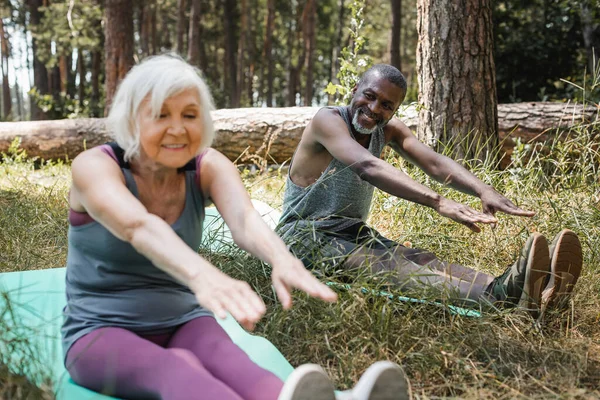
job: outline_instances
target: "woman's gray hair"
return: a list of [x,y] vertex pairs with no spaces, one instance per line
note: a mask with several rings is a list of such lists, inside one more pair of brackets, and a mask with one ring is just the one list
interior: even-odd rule
[[214,128],[210,112],[214,107],[210,91],[200,75],[200,71],[175,54],[160,55],[148,57],[130,70],[120,84],[114,97],[106,122],[107,127],[112,134],[118,145],[125,150],[125,161],[139,156],[140,144],[140,132],[137,118],[140,105],[148,96],[151,106],[153,115],[157,118],[166,99],[183,91],[195,88],[198,92],[202,114],[203,132],[203,138],[199,152],[210,146],[214,137]]

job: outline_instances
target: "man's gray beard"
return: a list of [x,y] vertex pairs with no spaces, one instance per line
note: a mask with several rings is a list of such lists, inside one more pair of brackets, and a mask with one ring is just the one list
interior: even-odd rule
[[356,111],[352,120],[352,125],[357,132],[364,135],[370,135],[377,131],[380,127],[381,128],[387,124],[387,122],[384,122],[380,124],[376,124],[373,128],[369,129],[364,127],[359,124],[358,120],[358,116],[361,111],[360,110],[360,109]]

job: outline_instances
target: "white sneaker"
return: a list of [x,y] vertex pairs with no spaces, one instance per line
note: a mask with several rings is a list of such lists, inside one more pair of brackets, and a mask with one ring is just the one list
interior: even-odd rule
[[356,385],[352,390],[352,398],[355,400],[408,400],[412,398],[410,384],[404,372],[400,366],[390,361],[379,361],[370,366],[363,374]]
[[280,394],[277,400],[335,400],[335,394],[333,385],[325,372],[320,366],[313,364],[303,364],[294,370],[286,381]]

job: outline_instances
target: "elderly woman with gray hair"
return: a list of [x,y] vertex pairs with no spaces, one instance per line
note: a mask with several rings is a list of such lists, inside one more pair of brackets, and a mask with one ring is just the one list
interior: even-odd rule
[[[286,309],[291,306],[291,289],[296,288],[328,302],[336,301],[336,294],[309,273],[253,208],[236,168],[228,159],[210,146],[214,133],[210,112],[213,107],[211,96],[198,71],[177,56],[163,55],[149,58],[133,68],[119,86],[107,120],[117,142],[84,151],[72,163],[72,186],[69,197],[69,230],[66,285],[67,303],[62,331],[65,364],[75,382],[87,388],[126,398],[199,399],[328,399],[334,396],[331,384],[318,366],[308,364],[297,369],[285,384],[272,373],[261,368],[233,343],[213,316],[224,318],[228,312],[247,329],[252,329],[265,312],[265,304],[248,284],[231,278],[198,254],[206,203],[214,203],[230,229],[238,246],[272,265],[272,282],[278,297]],[[368,386],[395,368],[388,365],[378,369]]]

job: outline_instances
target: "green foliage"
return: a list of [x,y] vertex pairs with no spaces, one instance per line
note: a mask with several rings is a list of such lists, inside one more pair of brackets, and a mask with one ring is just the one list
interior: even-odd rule
[[89,99],[84,99],[83,106],[80,103],[79,99],[73,98],[69,94],[61,92],[54,96],[49,94],[40,94],[38,90],[35,87],[29,91],[32,101],[46,113],[50,119],[60,119],[65,118],[69,119],[89,117],[93,115],[97,115],[97,111],[94,111],[96,106]]
[[350,33],[351,43],[349,47],[344,47],[341,52],[340,67],[337,77],[340,83],[336,84],[330,82],[326,87],[325,92],[330,95],[335,95],[336,104],[347,105],[351,97],[351,91],[358,82],[361,74],[369,68],[372,63],[371,57],[361,53],[367,42],[367,38],[362,33],[362,29],[364,25],[363,11],[366,5],[366,0],[353,0],[348,6],[351,12],[350,29]]
[[40,25],[31,28],[32,32],[38,43],[36,56],[50,68],[56,66],[58,62],[58,56],[64,55],[70,56],[74,49],[91,51],[99,49],[102,42],[103,32],[101,26],[103,11],[98,3],[93,0],[80,0],[71,2],[63,0],[64,1],[53,1],[49,6],[39,8],[43,15]]
[[[510,102],[552,100],[559,100],[570,95],[569,91],[560,83],[560,79],[578,74],[585,64],[585,59],[582,55],[583,39],[579,0],[535,0],[528,2],[511,0],[493,2],[493,15],[494,23],[496,78],[499,102]],[[600,14],[596,13],[596,22],[600,18]]]

